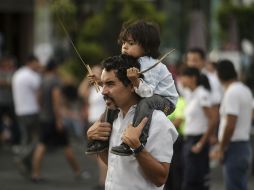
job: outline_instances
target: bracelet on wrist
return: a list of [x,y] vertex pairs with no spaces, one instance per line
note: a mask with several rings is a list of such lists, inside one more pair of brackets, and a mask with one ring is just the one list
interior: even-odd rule
[[141,144],[138,148],[134,149],[132,149],[132,151],[135,156],[141,152],[142,150],[143,152],[144,146],[141,142]]

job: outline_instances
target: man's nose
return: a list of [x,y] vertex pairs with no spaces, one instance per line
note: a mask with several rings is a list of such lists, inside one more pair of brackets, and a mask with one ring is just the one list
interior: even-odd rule
[[103,86],[102,89],[102,95],[104,95],[108,94],[108,88],[105,86]]

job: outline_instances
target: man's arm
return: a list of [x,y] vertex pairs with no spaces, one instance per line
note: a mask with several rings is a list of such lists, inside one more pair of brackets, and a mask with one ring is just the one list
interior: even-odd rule
[[127,76],[128,78],[132,83],[135,89],[135,91],[139,96],[144,97],[151,97],[153,94],[155,87],[156,86],[151,84],[153,83],[148,83],[142,79],[140,78],[139,73],[139,69],[132,67],[134,68],[129,68],[127,71]]
[[206,142],[208,142],[210,138],[215,130],[216,126],[214,122],[215,122],[214,118],[213,118],[214,116],[212,110],[212,108],[208,107],[203,107],[203,110],[207,118],[208,122],[208,128],[206,132],[205,132],[201,138],[192,148],[192,152],[197,153],[199,153],[202,149]]
[[234,132],[236,124],[237,118],[237,116],[235,115],[227,115],[227,120],[226,125],[223,136],[222,140],[220,144],[220,149],[221,151],[225,151],[225,150],[230,142],[230,140]]
[[[171,166],[167,163],[162,163],[157,160],[148,152],[144,149],[136,155],[137,160],[141,168],[145,175],[151,182],[157,186],[162,186],[166,182],[169,170],[169,166]],[[139,139],[141,132],[147,121],[147,118],[144,118],[138,126],[134,128],[131,124],[128,127],[124,133],[122,138],[123,142],[130,146],[130,147],[134,149],[138,148],[141,144],[140,140]]]
[[227,120],[223,136],[221,141],[218,145],[216,149],[211,153],[212,157],[215,159],[223,161],[224,157],[224,153],[228,145],[229,144],[235,129],[237,118],[237,116],[233,115],[227,115]]
[[54,87],[52,93],[52,95],[53,109],[56,121],[56,128],[61,131],[62,129],[63,131],[62,120],[62,96],[61,92],[60,87]]
[[[87,137],[88,141],[99,140],[104,141],[108,141],[111,133],[111,124],[106,122],[97,121],[88,129],[87,133]],[[103,162],[107,165],[108,161],[108,151],[105,151],[101,153],[98,153],[98,155]]]
[[162,186],[166,181],[168,176],[170,164],[168,163],[162,163],[158,161],[148,152],[145,149],[139,153],[136,157],[138,162],[146,177],[153,183],[158,187]]

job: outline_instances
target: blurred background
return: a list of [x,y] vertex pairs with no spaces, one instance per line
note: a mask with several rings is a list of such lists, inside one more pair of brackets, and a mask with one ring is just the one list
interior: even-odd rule
[[181,62],[182,56],[185,51],[192,47],[202,47],[214,60],[219,57],[230,56],[234,61],[237,66],[238,70],[244,71],[243,75],[247,81],[254,71],[252,61],[253,54],[254,28],[252,21],[254,10],[253,0],[181,0],[177,1],[171,0],[129,0],[125,1],[117,0],[109,0],[105,1],[95,0],[91,1],[81,0],[7,0],[9,1],[0,0],[0,56],[7,53],[15,56],[18,66],[22,64],[27,54],[33,52],[37,55],[42,63],[46,63],[47,59],[53,54],[60,60],[65,63],[65,67],[69,74],[81,79],[86,71],[81,69],[81,65],[60,25],[56,15],[60,17],[84,60],[91,65],[100,63],[102,59],[108,56],[120,53],[117,41],[117,37],[123,22],[140,18],[151,20],[159,23],[161,30],[161,52],[164,52],[172,48],[176,48],[177,52],[170,56],[170,64],[176,64]]
[[[159,24],[161,33],[161,44],[160,49],[162,54],[173,48],[177,50],[163,61],[174,74],[176,68],[184,62],[184,56],[187,50],[194,47],[199,47],[206,51],[208,60],[215,62],[222,58],[228,58],[233,62],[242,82],[247,84],[254,94],[254,26],[253,22],[254,14],[254,0],[0,0],[0,59],[9,55],[14,62],[15,69],[20,68],[26,60],[27,55],[32,53],[37,56],[41,65],[45,66],[52,56],[59,63],[59,72],[66,83],[78,87],[85,78],[87,71],[71,45],[70,41],[60,24],[62,22],[84,61],[92,67],[98,64],[106,57],[119,54],[120,50],[117,40],[122,24],[127,21],[132,21],[136,19],[144,19],[153,21]],[[74,141],[74,150],[81,167],[87,172],[84,177],[86,181],[75,183],[68,181],[69,170],[56,164],[62,163],[62,155],[51,150],[45,161],[45,173],[52,178],[51,183],[41,186],[41,190],[47,187],[48,189],[67,188],[88,189],[97,184],[99,176],[95,159],[84,156],[85,140],[79,137]],[[17,151],[15,145],[19,145],[19,133],[11,131],[9,136],[5,134],[0,151],[0,189],[34,189],[35,185],[21,179],[10,160]],[[83,90],[82,97],[82,108],[74,108],[83,110],[82,124],[85,131],[89,123],[87,119],[88,99],[87,93]],[[224,189],[220,169],[214,169],[212,184],[213,189]],[[74,134],[71,138],[76,138]]]

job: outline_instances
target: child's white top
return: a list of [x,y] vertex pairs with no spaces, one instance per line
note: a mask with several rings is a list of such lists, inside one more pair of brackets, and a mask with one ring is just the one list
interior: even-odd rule
[[[144,80],[140,79],[139,87],[134,89],[136,90],[135,91],[139,96],[144,97],[150,97],[155,94],[160,95],[168,99],[169,99],[175,106],[178,98],[178,95],[172,75],[164,64],[160,63],[155,67],[148,71],[143,74],[144,76]],[[141,66],[141,71],[142,71],[150,67],[155,64],[158,60],[151,58],[153,57],[143,56],[145,57],[140,57],[138,60]]]

